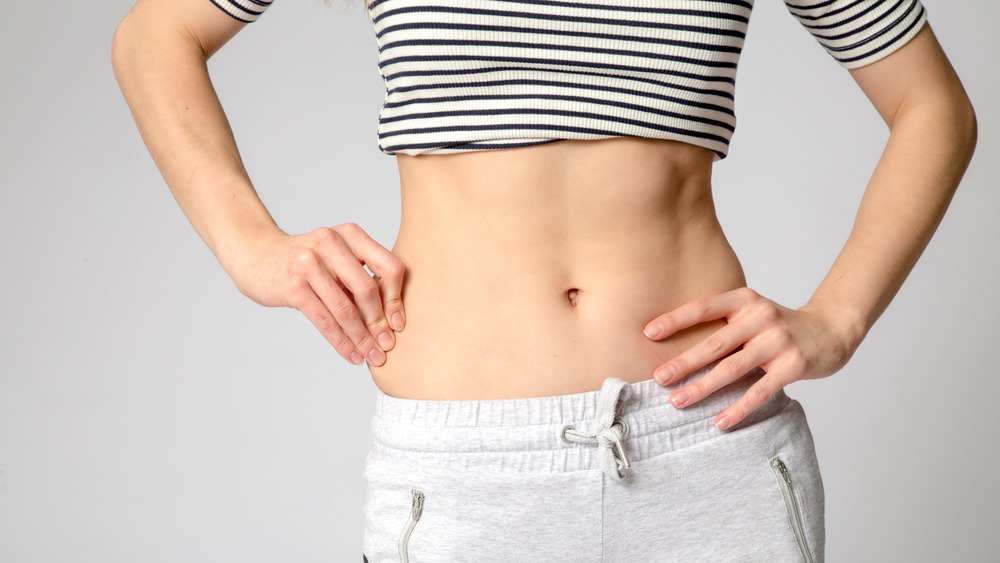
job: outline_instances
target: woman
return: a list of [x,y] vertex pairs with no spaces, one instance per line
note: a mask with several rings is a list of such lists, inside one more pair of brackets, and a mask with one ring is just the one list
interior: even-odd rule
[[901,285],[939,222],[974,150],[977,126],[970,102],[915,0],[788,1],[789,9],[852,75],[892,130],[889,141],[863,198],[851,236],[825,279],[804,307],[789,309],[748,290],[742,270],[716,219],[711,192],[711,165],[725,155],[735,122],[732,112],[735,72],[753,3],[740,0],[587,3],[540,0],[375,0],[369,7],[388,93],[379,121],[379,146],[398,161],[402,194],[402,223],[391,253],[351,223],[295,236],[281,232],[256,196],[206,69],[206,59],[270,4],[261,0],[139,0],[115,32],[114,68],[146,144],[186,215],[242,292],[262,305],[294,307],[304,313],[342,357],[355,364],[367,362],[378,389],[373,450],[368,459],[366,561],[623,560],[823,560],[823,488],[804,413],[782,390],[792,381],[829,376],[842,368]]

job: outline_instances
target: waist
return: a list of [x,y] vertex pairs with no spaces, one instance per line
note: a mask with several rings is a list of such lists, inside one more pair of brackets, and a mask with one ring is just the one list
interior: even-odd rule
[[[598,468],[597,447],[582,447],[561,437],[567,426],[580,431],[589,431],[600,421],[603,390],[575,394],[504,400],[432,401],[400,399],[378,392],[372,425],[375,457],[380,460],[407,464],[422,463],[437,469],[488,467],[492,470],[523,472],[547,470],[570,471]],[[744,394],[749,386],[764,374],[758,367],[744,378],[718,391],[701,402],[686,409],[674,409],[666,399],[671,391],[704,375],[712,365],[667,388],[663,388],[651,381],[632,383],[626,400],[617,402],[614,418],[622,423],[624,445],[631,463],[670,451],[678,451],[727,434],[714,427],[714,417]],[[770,418],[786,407],[790,399],[780,391],[731,432]]]
[[393,250],[407,268],[402,297],[408,322],[383,366],[370,368],[376,385],[388,395],[409,399],[458,400],[535,397],[592,391],[610,376],[634,382],[650,379],[653,369],[719,328],[723,320],[698,326],[656,343],[641,334],[646,322],[688,301],[745,285],[742,268],[718,225],[711,198],[710,171],[711,153],[695,146],[631,139],[564,143],[526,149],[400,159],[403,206],[400,232]]

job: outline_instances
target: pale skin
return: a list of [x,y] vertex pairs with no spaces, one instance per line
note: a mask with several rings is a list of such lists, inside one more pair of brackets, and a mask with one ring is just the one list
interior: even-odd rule
[[784,308],[747,288],[691,302],[648,323],[644,332],[651,338],[662,338],[681,328],[712,319],[726,318],[727,326],[656,370],[653,377],[663,384],[670,384],[693,369],[742,346],[742,351],[727,357],[705,377],[672,393],[670,400],[677,407],[690,406],[758,365],[768,372],[738,401],[717,416],[716,425],[722,430],[737,423],[782,388],[797,380],[824,378],[842,369],[898,290],[935,231],[973,154],[977,133],[975,113],[957,76],[928,26],[900,50],[883,60],[850,72],[891,130],[890,138],[867,187],[851,235],[827,276],[806,305],[797,309]]
[[[707,149],[673,141],[622,138],[598,141],[568,141],[524,149],[432,156],[397,156],[403,200],[401,229],[393,250],[384,248],[353,223],[295,235],[282,232],[257,197],[208,74],[206,60],[243,27],[205,0],[140,0],[118,28],[113,47],[114,69],[142,136],[181,208],[240,290],[258,304],[300,309],[341,357],[356,365],[366,362],[378,387],[391,395],[421,399],[479,399],[540,396],[598,389],[604,377],[615,376],[633,382],[651,378],[670,388],[669,400],[678,408],[688,407],[760,365],[767,373],[715,419],[720,430],[731,427],[791,382],[829,376],[843,367],[898,290],[937,227],[974,151],[977,121],[967,95],[929,27],[891,56],[850,73],[890,128],[890,138],[867,187],[850,236],[828,274],[806,305],[793,310],[748,290],[741,266],[716,221],[711,192],[712,155]],[[720,358],[719,365],[697,381],[677,385],[686,376]]]

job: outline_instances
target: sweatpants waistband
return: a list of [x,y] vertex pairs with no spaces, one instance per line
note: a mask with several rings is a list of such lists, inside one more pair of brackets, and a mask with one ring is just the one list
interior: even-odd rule
[[[573,471],[599,468],[598,448],[566,441],[562,434],[567,426],[589,431],[595,424],[601,391],[543,397],[493,400],[433,401],[395,398],[377,390],[375,412],[372,423],[374,442],[373,455],[402,462],[434,464],[471,469],[479,466],[495,471]],[[616,416],[627,428],[622,441],[631,462],[692,446],[767,418],[783,409],[790,398],[780,391],[740,424],[727,431],[720,431],[714,425],[715,417],[744,394],[751,383],[764,374],[759,367],[733,384],[686,408],[677,409],[668,402],[670,392],[708,372],[714,365],[709,365],[674,385],[664,387],[651,380],[624,385],[632,389],[622,394],[629,397],[620,403]]]

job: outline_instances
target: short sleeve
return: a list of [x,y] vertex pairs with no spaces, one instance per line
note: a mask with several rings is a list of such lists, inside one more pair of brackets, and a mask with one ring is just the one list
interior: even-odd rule
[[230,16],[240,21],[249,23],[255,21],[271,4],[273,0],[209,0],[214,4]]
[[927,18],[925,9],[919,0],[784,0],[788,10],[842,66],[848,69],[858,68],[875,62],[887,56],[904,45],[923,27]]

